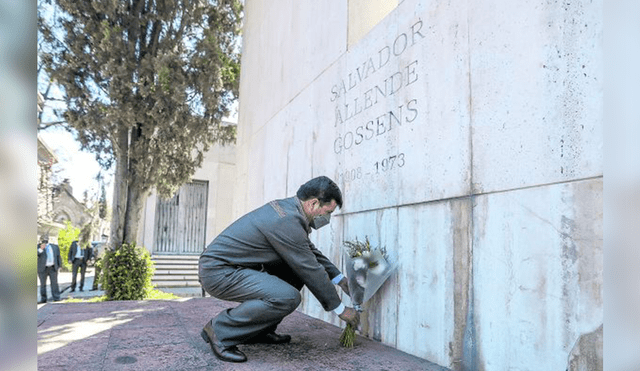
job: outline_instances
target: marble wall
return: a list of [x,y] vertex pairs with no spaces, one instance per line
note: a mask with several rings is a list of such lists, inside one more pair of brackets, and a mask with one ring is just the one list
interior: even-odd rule
[[[270,200],[294,195],[300,184],[315,176],[326,175],[337,181],[344,194],[344,207],[333,215],[331,225],[311,234],[315,245],[339,265],[343,264],[342,241],[368,236],[374,244],[387,247],[399,260],[399,269],[366,305],[361,334],[455,370],[565,370],[571,352],[582,336],[597,330],[602,323],[602,1],[449,1],[403,0],[393,4],[369,3],[380,8],[358,13],[369,4],[364,0],[321,2],[266,2],[246,0],[234,209],[235,218]],[[299,310],[337,325],[344,325],[334,314],[325,312],[306,290]]]

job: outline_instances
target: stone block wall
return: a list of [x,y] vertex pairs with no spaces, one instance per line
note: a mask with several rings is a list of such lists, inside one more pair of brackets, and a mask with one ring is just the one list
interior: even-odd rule
[[[384,10],[359,13],[365,0],[314,2],[246,0],[234,213],[236,218],[272,199],[293,196],[300,184],[315,176],[326,175],[337,181],[344,194],[344,207],[333,215],[331,225],[311,234],[315,245],[339,265],[343,264],[342,241],[368,236],[373,244],[384,246],[399,259],[399,268],[367,305],[361,333],[399,349],[456,370],[565,370],[571,364],[584,364],[584,359],[600,359],[590,351],[572,352],[583,335],[595,333],[602,324],[602,1],[448,1],[402,0],[392,9],[373,1]],[[341,326],[335,314],[324,312],[315,298],[306,291],[300,311]],[[379,17],[375,22],[360,20],[364,15]]]

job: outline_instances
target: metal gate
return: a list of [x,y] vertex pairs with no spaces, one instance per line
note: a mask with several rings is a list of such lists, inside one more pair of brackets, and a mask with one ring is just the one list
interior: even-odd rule
[[204,181],[193,181],[182,186],[176,194],[170,199],[157,198],[154,253],[163,254],[200,254],[205,247],[208,182]]

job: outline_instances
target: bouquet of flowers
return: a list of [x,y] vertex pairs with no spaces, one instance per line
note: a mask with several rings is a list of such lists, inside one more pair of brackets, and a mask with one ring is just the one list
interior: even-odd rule
[[[372,249],[368,237],[365,236],[365,242],[360,242],[356,237],[355,241],[344,241],[346,260],[346,270],[348,281],[350,295],[353,306],[357,311],[362,312],[362,304],[371,298],[393,272],[397,265],[391,261],[384,247],[377,247]],[[352,347],[355,339],[355,329],[348,323],[340,338],[341,344],[346,347]]]

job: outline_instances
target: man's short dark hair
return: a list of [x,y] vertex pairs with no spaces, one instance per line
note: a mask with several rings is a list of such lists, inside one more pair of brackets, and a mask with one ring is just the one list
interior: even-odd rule
[[326,176],[319,176],[308,181],[299,188],[296,195],[302,202],[316,197],[323,205],[331,202],[331,200],[335,200],[340,209],[342,206],[342,195],[340,190],[336,183]]

